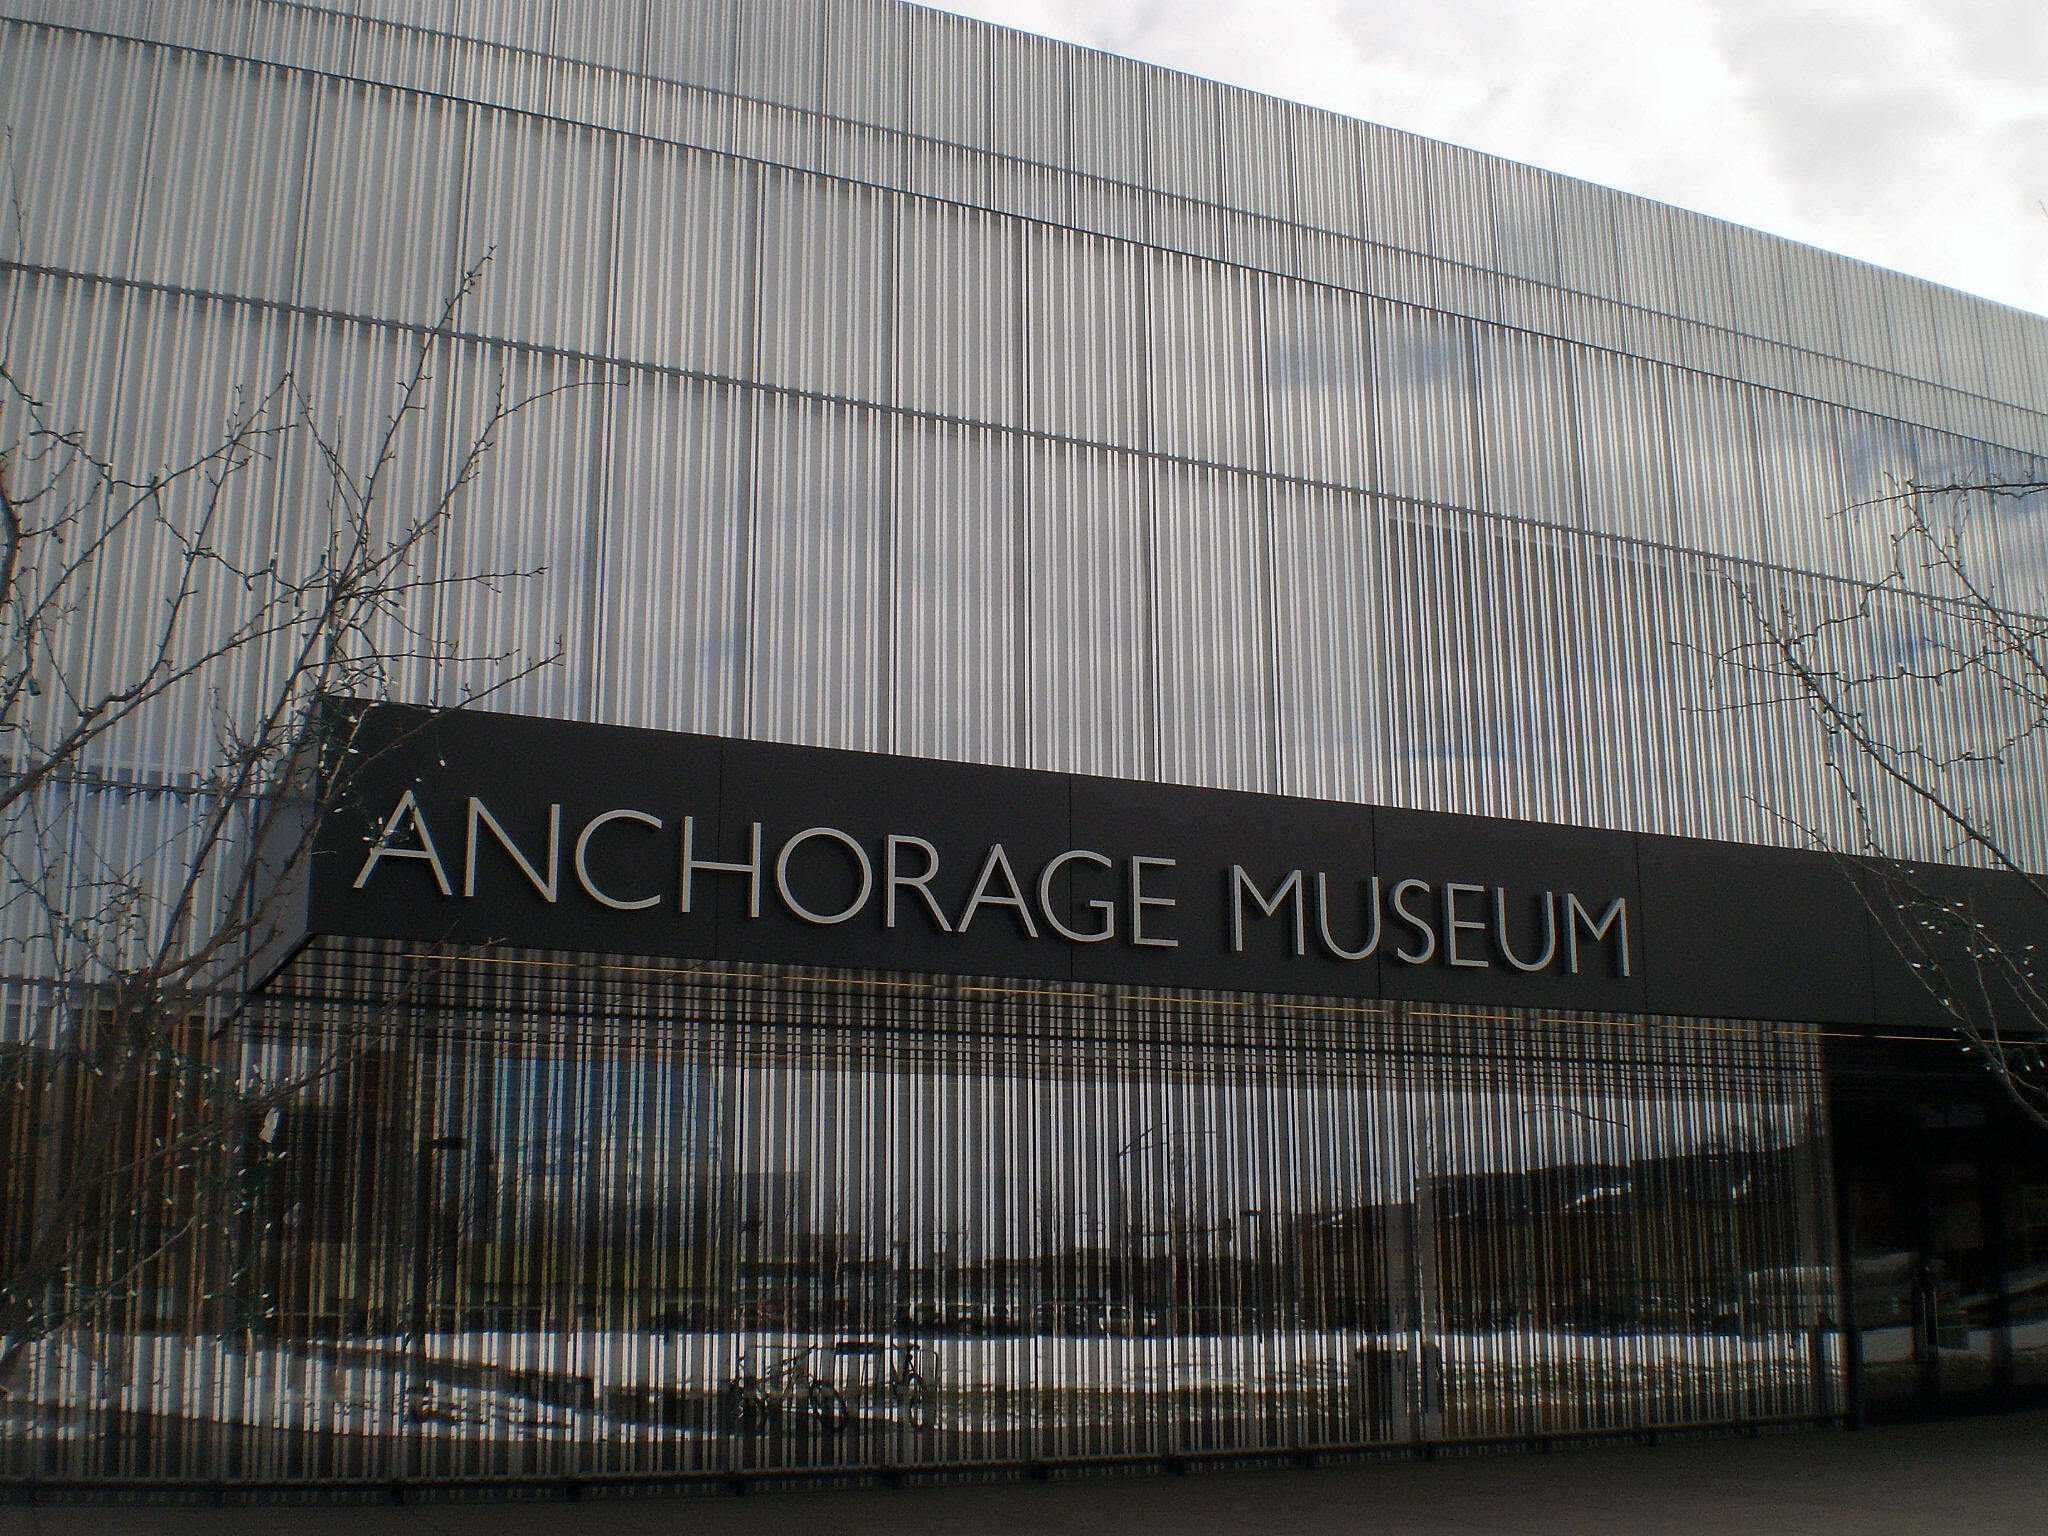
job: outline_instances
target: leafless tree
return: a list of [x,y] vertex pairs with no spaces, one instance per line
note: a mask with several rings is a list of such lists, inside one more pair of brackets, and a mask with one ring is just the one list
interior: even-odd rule
[[257,1075],[223,1042],[249,955],[272,943],[287,918],[272,877],[307,832],[294,756],[322,699],[384,697],[400,675],[458,664],[503,684],[553,658],[467,651],[434,618],[462,588],[499,588],[536,572],[449,569],[441,545],[502,431],[545,395],[510,398],[504,386],[460,425],[432,386],[464,305],[482,282],[487,256],[458,281],[436,322],[419,330],[380,425],[351,438],[302,379],[288,372],[244,395],[197,452],[145,475],[123,467],[132,456],[68,423],[63,386],[24,378],[0,355],[0,943],[8,1007],[0,1026],[0,1278],[0,1397],[32,1344],[127,1297],[183,1245],[237,1217],[246,1173],[281,1105],[346,1064],[351,1036],[283,1074]]
[[[2037,829],[2025,824],[2048,790],[2048,625],[2031,531],[2048,501],[2048,480],[2020,479],[1907,484],[1841,514],[1880,537],[1874,578],[1835,585],[1746,576],[1734,582],[1752,637],[1719,657],[1732,674],[1737,708],[1793,709],[1815,722],[1845,815],[1832,831],[1801,825],[1810,842],[1872,859],[1855,867],[1878,926],[1911,967],[1950,1025],[2022,1111],[2048,1128],[2048,989],[2033,935],[2048,931],[2048,886]],[[1992,902],[1917,855],[2003,871],[2008,896]]]

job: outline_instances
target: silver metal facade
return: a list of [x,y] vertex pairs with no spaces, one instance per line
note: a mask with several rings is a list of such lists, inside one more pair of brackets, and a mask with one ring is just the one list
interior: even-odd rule
[[[1747,635],[1733,583],[1796,596],[1875,572],[1883,531],[1845,511],[1902,479],[2039,478],[2048,449],[2048,322],[1691,214],[1322,112],[885,0],[131,0],[0,0],[0,112],[18,217],[0,224],[0,314],[13,371],[139,475],[206,446],[243,393],[290,373],[345,444],[372,430],[412,343],[479,255],[494,252],[397,493],[429,492],[497,391],[554,393],[504,435],[439,556],[446,571],[543,570],[494,589],[457,585],[431,622],[482,652],[562,653],[491,700],[539,715],[1767,843],[1851,829],[1801,714],[1720,710],[1718,656]],[[1840,1385],[1821,1310],[1828,1255],[1815,1041],[1781,1027],[1359,1008],[1333,1048],[1309,1005],[1079,993],[1045,1005],[898,977],[842,987],[742,975],[621,1024],[568,1004],[410,1021],[302,1107],[300,1196],[248,1196],[260,1254],[229,1232],[128,1296],[96,1347],[50,1345],[7,1475],[315,1478],[645,1472],[1244,1449],[1830,1413]],[[938,1430],[868,1379],[853,1434],[740,1434],[719,1394],[739,1359],[875,1326],[936,1349]],[[122,738],[90,837],[145,852],[207,744],[208,701],[196,688]],[[231,529],[248,551],[292,547],[318,469],[287,456],[248,478]],[[1984,530],[1986,566],[2014,604],[2048,602],[2037,506]],[[110,571],[79,655],[117,678],[150,571]],[[304,1050],[339,1004],[275,1001],[240,1048],[245,1071]],[[2048,855],[2037,763],[1981,787],[2030,858]],[[458,703],[502,668],[402,667],[399,696]],[[1911,804],[1878,802],[1899,851],[1942,852],[1948,839]],[[914,1212],[816,1200],[794,1176],[854,1180]],[[1351,1312],[1277,1300],[1319,1262]],[[1259,1174],[1215,1211],[1212,1145]],[[252,652],[206,687],[255,693],[268,658]],[[1054,1012],[1085,1048],[1011,1046]],[[93,1412],[145,1415],[151,1439],[97,1435]],[[965,1169],[1053,1169],[998,1196]],[[941,1023],[986,1048],[956,1061],[926,1043]],[[317,1151],[335,1123],[372,1127],[362,1145]],[[851,1310],[817,1310],[831,1264]],[[1102,1273],[1053,1287],[1055,1260]]]
[[[445,619],[459,633],[565,657],[501,699],[529,713],[1765,842],[1840,817],[1800,719],[1713,715],[1717,656],[1742,629],[1728,575],[1797,584],[1870,573],[1882,530],[1842,512],[1904,478],[2019,478],[2048,448],[2048,322],[1673,209],[1214,84],[893,3],[366,4],[341,10],[260,0],[9,5],[2,80],[21,219],[4,233],[15,366],[143,470],[216,430],[236,391],[289,369],[336,420],[372,417],[407,331],[432,320],[469,260],[496,251],[443,409],[458,424],[502,372],[516,391],[583,382],[506,437],[447,562],[548,567],[547,577]],[[2012,601],[2040,601],[2038,509],[1987,540]],[[293,466],[251,500],[252,538],[290,538]],[[173,771],[192,759],[191,711],[172,712],[136,767]],[[2028,848],[2044,847],[2038,797],[2015,791],[2005,808]],[[1901,850],[1936,852],[1942,835],[1897,806]],[[404,692],[448,699],[479,678],[416,676]]]

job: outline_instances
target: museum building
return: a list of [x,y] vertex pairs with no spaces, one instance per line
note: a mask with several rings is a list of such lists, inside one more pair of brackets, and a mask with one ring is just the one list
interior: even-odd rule
[[[2048,1390],[2048,1144],[1966,1054],[1893,927],[1883,855],[1985,912],[2019,900],[1930,807],[1860,771],[1808,710],[1743,671],[1762,613],[1854,614],[1906,646],[1914,594],[1884,586],[1900,487],[2039,483],[2048,453],[2048,321],[1698,215],[1314,109],[891,0],[0,0],[0,111],[16,214],[0,231],[7,373],[140,480],[197,452],[284,379],[344,456],[364,450],[423,340],[435,361],[393,497],[435,493],[480,422],[517,400],[432,551],[431,613],[395,615],[378,701],[323,708],[297,789],[312,853],[284,878],[291,932],[252,962],[191,1048],[211,1072],[304,1086],[251,1123],[205,1223],[170,1198],[63,1282],[94,1302],[4,1360],[0,1481],[41,1490],[705,1483],[1353,1455],[1844,1422],[2024,1401]],[[223,710],[262,690],[253,653],[119,735],[65,792],[79,841],[169,879]],[[2048,867],[2038,745],[1961,687],[1906,724],[1928,742],[1998,737],[1970,792],[2025,868]],[[2043,606],[2041,498],[2013,496],[1969,524],[1970,560],[2014,613]],[[300,536],[322,469],[284,451],[256,466],[234,536],[254,563]],[[57,1109],[0,1119],[0,1278],[34,1226]],[[64,952],[11,938],[3,1028],[15,1062],[52,1047],[42,993],[66,982]],[[110,687],[163,568],[110,568],[77,643]],[[176,1095],[137,1113],[175,1137]]]

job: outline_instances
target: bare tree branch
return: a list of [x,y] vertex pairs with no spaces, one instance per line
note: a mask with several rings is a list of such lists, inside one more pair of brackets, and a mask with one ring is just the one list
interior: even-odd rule
[[[0,1396],[33,1344],[126,1295],[171,1254],[220,1232],[248,1197],[238,1174],[261,1118],[347,1073],[395,1007],[361,1010],[291,1071],[256,1072],[224,1033],[241,967],[288,923],[271,872],[308,850],[312,820],[291,802],[304,739],[326,699],[383,697],[408,665],[474,665],[488,680],[464,700],[486,697],[552,664],[556,656],[473,650],[443,628],[438,600],[452,591],[499,591],[542,574],[538,569],[448,569],[442,545],[507,426],[576,383],[514,394],[502,379],[423,495],[396,489],[421,480],[437,365],[491,257],[467,269],[410,355],[389,412],[359,454],[323,421],[314,390],[290,373],[236,404],[211,440],[179,461],[137,477],[0,360],[0,876],[0,947],[22,955],[13,986],[32,1001],[0,1044],[0,1124],[34,1128],[18,1201],[0,1213]],[[109,584],[141,570],[153,584],[147,605],[118,615],[102,611]],[[169,773],[144,768],[171,728],[206,754]],[[89,809],[125,796],[117,838],[102,839]],[[286,520],[274,510],[291,473],[302,477]]]
[[[1752,636],[1717,655],[1735,694],[1720,709],[1801,711],[1818,727],[1827,773],[1852,831],[1846,851],[1877,858],[1859,874],[1872,915],[1969,1051],[1980,1058],[2018,1109],[2048,1128],[2048,993],[2031,943],[1989,922],[1910,863],[1930,853],[2003,872],[2041,925],[2048,925],[2048,882],[2043,853],[2017,818],[2036,802],[2048,749],[2048,619],[1999,586],[1972,547],[1972,521],[2004,506],[2048,497],[2048,480],[2003,478],[1910,483],[1844,510],[1843,517],[1882,517],[1884,564],[1875,578],[1848,584],[1742,575],[1729,583]],[[1840,847],[1843,839],[1778,811],[1810,844]]]

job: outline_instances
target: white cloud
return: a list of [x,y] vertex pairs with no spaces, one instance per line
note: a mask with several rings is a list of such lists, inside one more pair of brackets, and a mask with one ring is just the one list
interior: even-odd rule
[[1513,158],[1747,224],[2027,308],[2048,313],[2048,63],[2048,5],[2036,0],[1460,0],[952,0],[944,8],[1182,69]]

